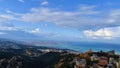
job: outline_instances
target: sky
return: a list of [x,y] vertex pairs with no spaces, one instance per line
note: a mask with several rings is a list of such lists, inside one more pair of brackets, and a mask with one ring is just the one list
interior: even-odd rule
[[102,42],[119,43],[120,37],[120,0],[0,0],[0,38],[18,39],[25,40],[48,40],[67,41],[85,41]]

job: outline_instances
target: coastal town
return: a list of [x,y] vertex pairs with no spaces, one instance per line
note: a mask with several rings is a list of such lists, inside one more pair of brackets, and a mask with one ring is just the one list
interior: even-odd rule
[[74,61],[75,63],[74,68],[120,68],[120,56],[119,55],[115,55],[115,51],[114,50],[106,52],[98,51],[100,52],[92,52],[92,50],[87,51],[89,52],[83,53],[81,54],[76,57],[75,57]]
[[[27,63],[36,64],[30,61],[31,60],[35,61],[36,59],[37,58],[41,58],[39,57],[44,56],[42,60],[49,59],[47,60],[52,59],[50,57],[52,56],[54,60],[56,57],[57,61],[58,59],[57,64],[56,62],[53,66],[53,68],[120,68],[120,55],[116,55],[114,50],[106,52],[101,51],[95,52],[91,50],[89,50],[86,52],[77,52],[76,50],[76,52],[68,50],[52,49],[41,49],[29,48],[31,49],[26,49],[21,56],[21,54],[18,53],[19,56],[14,55],[12,56],[10,57],[12,58],[4,58],[0,59],[0,68],[25,68],[25,66],[27,66],[25,62],[26,62],[26,59],[27,61]],[[2,52],[8,51],[6,50],[2,50]],[[22,56],[23,55],[27,57],[27,59],[26,58]],[[55,61],[55,60],[52,62],[53,64]],[[38,61],[36,62],[40,62],[42,61]],[[39,66],[43,66],[41,65],[39,64]],[[8,52],[10,52],[9,49]],[[47,63],[49,62],[44,62]],[[52,67],[47,67],[50,68]],[[51,61],[53,60],[49,61],[51,62]],[[48,56],[45,56],[46,55]],[[59,56],[56,56],[57,55]]]
[[101,51],[95,51],[91,49],[85,52],[83,52],[67,49],[54,48],[50,47],[36,46],[24,44],[19,43],[15,42],[5,41],[1,41],[0,44],[0,68],[120,68],[120,54],[116,54],[115,50],[105,51],[99,50]]

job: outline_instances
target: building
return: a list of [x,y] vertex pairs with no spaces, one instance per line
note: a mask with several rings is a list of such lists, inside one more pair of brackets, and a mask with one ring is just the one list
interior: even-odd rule
[[115,55],[115,51],[113,50],[111,51],[106,52],[110,55]]
[[76,60],[76,66],[75,64],[74,68],[85,68],[86,66],[86,60],[84,59],[79,59],[81,60]]
[[105,57],[100,57],[99,62],[98,63],[99,67],[106,67],[107,65],[107,58]]
[[116,63],[116,68],[120,68],[120,61],[119,61],[117,62]]
[[91,61],[93,61],[98,60],[98,56],[95,54],[94,54],[90,57]]

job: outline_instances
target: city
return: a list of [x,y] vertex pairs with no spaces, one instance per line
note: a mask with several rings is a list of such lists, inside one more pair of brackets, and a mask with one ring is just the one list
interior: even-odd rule
[[80,52],[73,50],[67,49],[63,49],[48,47],[38,46],[34,46],[26,44],[22,44],[20,43],[7,40],[0,40],[0,67],[3,68],[34,68],[39,67],[39,68],[43,67],[41,68],[120,68],[120,55],[115,53],[115,51],[113,50],[107,52],[101,51],[96,51],[96,52],[91,49],[85,52]]
[[120,68],[120,0],[0,0],[0,68]]

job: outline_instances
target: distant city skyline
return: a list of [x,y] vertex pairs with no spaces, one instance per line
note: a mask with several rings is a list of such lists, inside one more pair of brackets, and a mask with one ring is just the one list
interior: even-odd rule
[[73,0],[0,0],[0,38],[5,38],[18,40],[21,39],[35,40],[47,40],[66,41],[85,41],[100,42],[119,43],[120,37],[120,1],[118,0]]

